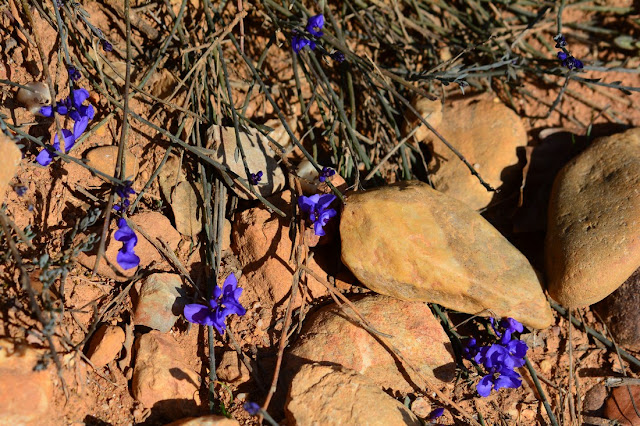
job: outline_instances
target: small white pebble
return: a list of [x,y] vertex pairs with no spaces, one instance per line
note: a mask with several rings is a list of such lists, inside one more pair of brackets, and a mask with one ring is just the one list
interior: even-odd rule
[[39,114],[40,108],[43,106],[51,104],[51,98],[48,86],[47,84],[40,82],[32,82],[24,85],[30,89],[20,88],[18,91],[16,97],[17,101],[25,106],[28,110],[34,114]]

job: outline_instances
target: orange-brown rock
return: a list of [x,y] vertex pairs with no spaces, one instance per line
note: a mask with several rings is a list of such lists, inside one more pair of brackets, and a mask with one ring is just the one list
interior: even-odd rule
[[[110,146],[102,146],[90,149],[86,154],[86,159],[88,165],[105,174],[110,176],[114,176],[115,172],[118,155],[118,146],[108,145]],[[138,172],[138,159],[130,152],[126,150],[124,154],[125,162],[125,177],[131,180],[135,179]]]
[[189,415],[197,412],[200,401],[199,395],[200,379],[198,373],[192,370],[185,362],[181,349],[172,336],[156,331],[152,331],[138,338],[136,345],[136,356],[131,389],[133,396],[147,408],[151,408],[157,413],[162,413],[174,418]]
[[114,360],[121,350],[125,339],[125,334],[122,328],[117,326],[111,326],[105,324],[100,327],[91,339],[89,348],[87,352],[87,356],[96,368],[102,367]]
[[167,426],[239,426],[238,421],[221,416],[217,415],[205,415],[207,416],[196,417],[192,417],[181,419],[166,425]]
[[488,310],[498,317],[511,317],[531,327],[544,328],[552,323],[553,317],[536,273],[525,257],[480,215],[461,202],[445,195],[420,182],[407,182],[348,196],[343,212],[340,227],[343,261],[358,279],[371,290],[403,300],[433,302],[461,312],[488,315]]
[[549,292],[552,297],[563,305],[574,308],[588,306],[601,300],[617,289],[640,265],[640,127],[594,141],[591,146],[565,166],[555,179],[550,200],[545,253]]
[[47,369],[36,371],[34,369],[45,353],[25,345],[20,345],[9,339],[0,339],[0,425],[34,425],[46,423],[49,417],[50,403],[53,393],[53,385],[51,371]]
[[0,132],[0,205],[3,202],[9,185],[9,183],[16,173],[19,164],[22,157],[21,151],[14,142],[7,137],[7,136]]
[[335,366],[328,366],[316,364],[304,365],[294,378],[291,387],[285,412],[290,425],[377,425],[381,426],[394,425],[421,425],[420,420],[404,405],[387,394],[377,386],[355,371]]
[[[395,354],[354,320],[355,314],[347,305],[343,305],[351,317],[334,304],[323,309],[305,319],[305,327],[298,341],[289,353],[287,358],[286,367],[290,374],[303,364],[312,362],[336,364],[355,370],[379,386],[404,392],[408,392],[423,383],[413,370],[399,362]],[[353,302],[356,308],[377,331],[391,335],[388,340],[411,364],[419,369],[422,375],[449,381],[454,377],[455,365],[451,352],[449,339],[426,303],[404,301],[381,295],[369,295]]]

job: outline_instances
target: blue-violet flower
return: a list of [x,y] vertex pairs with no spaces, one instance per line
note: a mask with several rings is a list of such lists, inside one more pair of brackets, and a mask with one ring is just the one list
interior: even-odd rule
[[237,279],[233,273],[228,276],[223,285],[222,289],[216,286],[213,293],[213,298],[209,300],[209,305],[195,304],[187,304],[184,308],[184,314],[186,319],[190,322],[204,325],[213,326],[222,336],[226,328],[225,322],[227,315],[236,314],[240,316],[244,315],[246,311],[242,306],[238,300],[244,289],[237,287]]
[[261,181],[263,174],[263,172],[261,171],[256,172],[258,173],[251,173],[249,179],[252,185],[259,185],[257,184]]
[[129,226],[125,218],[119,218],[118,225],[119,229],[114,234],[114,239],[123,243],[122,247],[119,251],[116,258],[118,264],[125,270],[127,270],[138,266],[140,262],[140,258],[135,254],[134,249],[138,241],[136,234]]
[[579,60],[572,56],[562,51],[557,53],[558,58],[561,62],[562,65],[566,67],[570,70],[577,69],[583,69],[583,63]]
[[319,174],[319,181],[321,182],[325,182],[327,178],[328,178],[334,175],[336,171],[328,167],[323,167],[323,168]]
[[476,387],[478,394],[483,397],[488,397],[492,389],[498,390],[502,388],[517,388],[521,386],[521,377],[517,372],[505,367],[495,367],[490,370],[489,374],[483,377],[479,382]]
[[246,402],[243,406],[243,407],[249,414],[254,416],[258,414],[259,413],[261,409],[260,405],[254,402]]
[[315,235],[320,236],[324,236],[325,232],[323,228],[331,218],[337,215],[337,211],[333,209],[329,208],[329,206],[336,198],[336,196],[332,194],[315,194],[309,197],[303,196],[298,197],[298,203],[301,210],[309,214],[309,220],[313,223]]
[[311,34],[316,37],[322,37],[324,33],[320,30],[324,27],[324,17],[322,14],[318,14],[309,18],[307,23],[306,30]]

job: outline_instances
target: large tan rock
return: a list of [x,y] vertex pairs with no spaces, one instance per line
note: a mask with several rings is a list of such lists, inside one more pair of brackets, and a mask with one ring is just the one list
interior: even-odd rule
[[[511,195],[509,189],[515,189],[521,178],[517,149],[527,144],[527,134],[522,122],[516,113],[501,103],[483,99],[473,103],[457,102],[449,107],[445,106],[440,123],[433,126],[453,147],[455,147],[479,173],[484,180],[495,188],[503,189],[500,194]],[[497,193],[487,191],[459,158],[438,138],[425,129],[418,133],[425,139],[418,139],[429,143],[433,155],[432,160],[428,165],[432,181],[436,189],[467,204],[470,208],[479,209],[486,207]],[[433,114],[437,116],[437,110]]]
[[200,381],[198,374],[185,364],[184,356],[177,342],[170,336],[157,331],[152,331],[138,338],[136,345],[136,357],[131,389],[133,396],[147,408],[153,408],[154,412],[163,414],[174,418],[191,414],[198,411],[200,403],[199,393]]
[[168,332],[172,328],[183,309],[183,303],[179,301],[182,285],[182,280],[180,275],[171,273],[154,273],[145,278],[138,290],[138,296],[134,313],[133,320],[136,325],[143,325],[160,331],[164,333]]
[[21,151],[14,142],[7,137],[7,136],[0,132],[0,206],[4,200],[9,183],[16,173],[19,164],[22,157]]
[[341,218],[342,260],[358,279],[371,290],[403,300],[433,302],[461,312],[476,314],[488,314],[487,309],[499,317],[511,317],[531,327],[544,328],[552,323],[553,317],[535,271],[524,256],[503,237],[499,232],[477,213],[462,203],[439,192],[420,182],[408,182],[350,195]]
[[[118,157],[118,146],[101,146],[89,150],[86,155],[87,164],[99,171],[110,176],[114,176]],[[138,170],[138,160],[130,151],[124,151],[125,165],[125,178],[132,180],[136,177]]]
[[286,408],[286,416],[290,425],[377,425],[381,426],[394,425],[421,425],[420,420],[405,406],[388,395],[377,386],[355,371],[335,366],[327,366],[314,364],[304,366],[293,380],[290,391]]
[[53,393],[53,384],[50,370],[33,371],[37,364],[44,354],[44,351],[37,350],[25,345],[19,345],[9,339],[0,339],[0,425],[4,426],[15,425],[34,425],[46,423],[46,419],[52,419],[49,415],[50,403]]
[[640,266],[640,129],[632,129],[623,133],[596,140],[590,147],[564,167],[555,179],[550,200],[545,255],[550,295],[561,304],[574,308],[588,306],[601,300],[614,291]]
[[[344,305],[351,316],[346,315],[338,306],[332,305],[322,309],[306,319],[304,328],[300,338],[288,354],[286,367],[290,374],[300,368],[302,364],[314,362],[336,364],[352,369],[365,376],[379,386],[405,392],[413,390],[422,383],[413,370],[402,365],[390,349],[386,347],[353,319],[355,315],[352,310]],[[404,301],[380,295],[369,295],[353,302],[354,306],[372,325],[377,331],[392,335],[387,339],[404,357],[424,375],[448,381],[454,377],[455,365],[451,353],[449,339],[438,321],[425,303]]]

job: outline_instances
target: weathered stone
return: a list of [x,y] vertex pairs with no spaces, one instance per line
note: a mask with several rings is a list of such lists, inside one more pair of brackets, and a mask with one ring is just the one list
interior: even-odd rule
[[51,105],[51,93],[47,84],[40,82],[30,82],[25,85],[26,88],[21,88],[17,91],[16,98],[17,101],[25,106],[31,113],[40,115],[40,109],[46,105]]
[[173,190],[180,182],[185,182],[185,175],[180,166],[180,158],[172,155],[168,158],[158,175],[158,181],[162,194],[166,200],[171,203]]
[[[168,244],[171,250],[176,250],[181,239],[180,235],[162,213],[156,212],[143,212],[129,218],[151,238],[160,239]],[[117,280],[127,279],[135,274],[136,268],[125,270],[120,267],[117,262],[117,255],[123,244],[115,240],[112,236],[117,229],[116,221],[114,221],[108,234],[106,243],[105,256],[101,261],[97,272],[102,275]],[[134,251],[140,258],[140,267],[147,267],[153,262],[160,262],[165,259],[154,246],[140,233],[136,232],[139,239]],[[86,253],[82,252],[78,256],[78,262],[89,269],[93,269],[96,257],[96,253],[98,244],[96,243],[93,251]]]
[[635,407],[640,407],[640,386],[621,386],[613,389],[613,390],[605,405],[605,417],[612,420],[617,420],[619,425],[628,426],[640,426],[640,417],[636,412]]
[[37,350],[25,345],[19,345],[9,339],[0,339],[0,425],[9,425],[42,424],[43,419],[49,418],[50,403],[53,393],[53,384],[50,370],[33,371],[37,364],[44,354],[44,351]]
[[204,204],[202,196],[202,186],[187,181],[178,184],[173,191],[171,199],[171,206],[177,229],[181,234],[192,237],[196,237],[202,230],[204,214]]
[[199,390],[199,375],[185,364],[184,357],[180,348],[176,341],[170,336],[157,331],[152,331],[138,338],[137,343],[136,357],[131,390],[134,397],[148,408],[153,408],[154,412],[175,418],[187,416],[198,411],[197,407],[200,405]]
[[185,418],[171,423],[165,426],[239,426],[239,422],[233,419],[229,419],[223,416],[213,415],[205,415],[207,416]]
[[[243,274],[240,280],[240,286],[245,289],[247,300],[258,300],[265,306],[272,306],[280,303],[290,294],[292,279],[295,269],[295,264],[289,261],[292,248],[292,243],[289,237],[289,228],[286,220],[262,207],[257,207],[243,211],[237,215],[232,234],[233,248],[243,268]],[[307,286],[311,298],[316,298],[327,294],[326,288],[312,277],[308,275]],[[309,259],[307,266],[324,278],[328,274],[318,264],[315,259]],[[301,298],[299,294],[296,304],[300,304]],[[315,256],[322,257],[323,253],[319,253]]]
[[[114,146],[110,145],[93,148],[86,153],[87,164],[101,172],[110,176],[114,176],[118,157],[118,146]],[[133,180],[136,176],[138,172],[138,159],[130,152],[125,150],[125,175],[127,179]]]
[[640,265],[640,171],[640,127],[597,140],[581,154],[565,166],[555,179],[550,201],[545,253],[549,292],[552,297],[563,305],[574,308],[588,306],[601,300],[621,286]]
[[4,200],[9,183],[16,173],[19,164],[22,157],[21,151],[14,142],[7,137],[4,133],[0,132],[0,206]]
[[[355,314],[343,304],[349,315],[345,314],[339,307],[332,305],[322,309],[305,320],[306,325],[300,338],[288,355],[287,368],[290,372],[299,368],[304,363],[316,362],[336,364],[355,370],[380,386],[404,392],[410,391],[422,383],[413,370],[402,365],[393,353],[354,320]],[[380,295],[370,295],[353,302],[354,306],[371,324],[377,331],[392,335],[388,340],[403,356],[425,376],[437,378],[446,382],[453,378],[455,367],[448,338],[438,321],[425,303],[404,301]]]
[[231,235],[232,227],[231,223],[228,219],[224,219],[222,234],[221,251],[226,251],[230,250],[231,244]]
[[115,359],[121,350],[125,339],[125,334],[122,328],[117,326],[112,326],[103,324],[96,332],[91,339],[90,345],[86,355],[97,369],[104,366]]
[[139,292],[133,320],[136,325],[143,325],[157,330],[164,333],[168,332],[174,325],[182,309],[181,303],[179,300],[182,281],[179,275],[170,273],[156,273],[147,277],[141,285]]
[[615,339],[616,343],[623,347],[637,352],[640,351],[640,311],[638,308],[640,305],[640,269],[637,269],[625,282],[624,284],[604,299],[592,306],[604,321],[607,326],[608,331],[612,333]]
[[404,300],[433,302],[461,312],[476,314],[488,314],[488,309],[497,317],[511,317],[531,327],[544,328],[552,323],[553,317],[536,274],[526,258],[503,237],[500,233],[477,213],[462,203],[439,192],[420,182],[407,182],[348,196],[340,226],[343,261],[359,280],[373,291]]
[[[285,184],[285,176],[277,161],[276,155],[269,145],[267,138],[254,129],[249,129],[249,132],[240,132],[240,140],[245,155],[248,168],[251,173],[263,172],[262,180],[255,188],[262,196],[267,197],[284,188]],[[234,127],[226,127],[214,125],[207,130],[207,149],[203,151],[213,159],[229,167],[230,170],[246,182],[246,172],[242,156],[238,153],[236,161],[236,151],[237,147],[235,131]],[[240,197],[247,199],[254,199],[254,195],[250,193],[236,180],[235,190]]]
[[293,425],[421,425],[420,421],[411,411],[398,401],[389,396],[377,386],[355,371],[335,366],[328,366],[314,364],[303,366],[293,380],[285,410],[288,421]]
[[485,207],[499,194],[511,195],[510,189],[515,189],[521,178],[517,149],[527,144],[527,134],[522,122],[516,113],[501,103],[488,100],[482,100],[471,103],[456,102],[449,108],[445,107],[441,124],[433,126],[452,146],[456,148],[479,173],[484,180],[495,188],[503,189],[500,193],[488,192],[476,177],[472,175],[466,165],[439,139],[427,130],[423,141],[428,143],[433,154],[432,159],[428,166],[433,184],[440,191],[467,204],[470,208],[477,209]]
[[218,366],[216,370],[216,373],[219,379],[225,382],[237,385],[244,383],[250,380],[250,372],[244,364],[239,358],[237,353],[234,351],[225,351],[222,355]]

